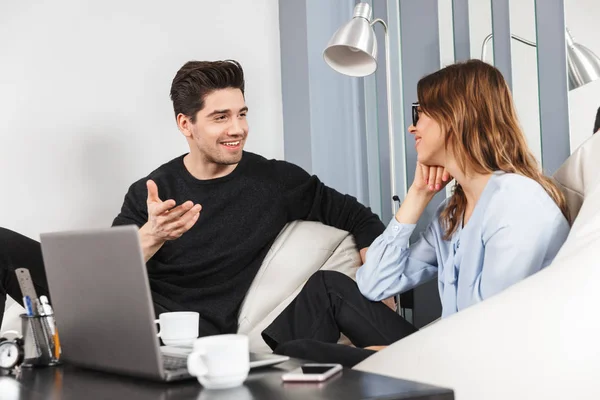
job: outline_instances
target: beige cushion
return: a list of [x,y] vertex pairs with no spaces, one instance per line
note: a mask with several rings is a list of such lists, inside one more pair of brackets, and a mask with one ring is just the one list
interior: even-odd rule
[[353,238],[348,232],[327,226],[317,222],[295,221],[287,225],[273,244],[252,284],[241,308],[239,316],[239,332],[249,335],[252,351],[271,351],[262,339],[261,333],[296,296],[310,276],[320,269],[336,270],[354,278],[356,270],[360,265],[360,257]]
[[580,209],[587,191],[591,190],[600,176],[600,134],[596,134],[583,143],[555,173],[554,177],[561,187],[566,197],[571,215],[571,220],[574,221]]
[[[394,344],[357,365],[356,369],[453,388],[457,400],[534,399],[600,399],[598,376],[600,369],[600,320],[596,315],[600,297],[600,188],[596,170],[588,170],[597,166],[591,157],[598,157],[599,153],[592,154],[592,148],[597,149],[598,139],[584,143],[585,148],[574,153],[575,159],[569,159],[560,177],[568,188],[583,194],[585,198],[568,238],[552,264],[547,268],[485,301],[443,320]],[[581,171],[582,178],[574,171]]]

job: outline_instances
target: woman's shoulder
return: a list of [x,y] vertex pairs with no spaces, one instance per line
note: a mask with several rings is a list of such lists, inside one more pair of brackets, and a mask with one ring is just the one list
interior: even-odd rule
[[558,206],[546,191],[542,185],[533,179],[514,173],[500,173],[494,173],[492,184],[485,213],[487,222],[495,221],[503,225],[510,221],[530,221],[534,220],[539,223],[546,221],[550,222],[556,220],[562,213]]
[[547,206],[556,205],[553,200],[540,183],[533,179],[519,174],[513,173],[495,172],[490,183],[494,186],[492,189],[494,193],[492,199],[497,202],[501,202],[507,205],[512,204],[518,205],[522,207],[527,204],[533,207],[542,206]]

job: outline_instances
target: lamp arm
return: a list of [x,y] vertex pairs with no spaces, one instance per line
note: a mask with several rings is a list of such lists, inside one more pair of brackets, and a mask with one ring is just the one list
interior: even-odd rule
[[487,36],[486,37],[483,42],[481,52],[481,60],[484,61],[485,61],[486,55],[486,50],[488,42],[492,39],[493,35],[492,33]]
[[[487,36],[484,40],[482,46],[481,56],[481,60],[485,61],[486,55],[486,51],[488,42],[492,39],[493,35],[493,33]],[[532,47],[536,47],[536,43],[523,38],[516,35],[511,34],[511,38],[524,44],[528,45]]]
[[[378,22],[383,26],[385,35],[385,51],[386,73],[386,84],[388,128],[389,153],[390,175],[390,186],[392,198],[396,195],[396,187],[395,152],[395,143],[394,132],[393,117],[392,113],[393,111],[391,99],[391,65],[389,43],[389,38],[388,27],[384,20],[377,18],[370,23],[371,27]],[[396,212],[396,202],[392,199],[391,200],[392,218]]]
[[512,39],[516,40],[524,44],[528,45],[532,47],[537,47],[537,45],[536,43],[523,38],[515,35],[511,35]]
[[376,19],[370,22],[370,26],[373,26],[377,23],[381,23],[384,28],[384,31],[387,35],[388,27],[385,21],[379,18]]

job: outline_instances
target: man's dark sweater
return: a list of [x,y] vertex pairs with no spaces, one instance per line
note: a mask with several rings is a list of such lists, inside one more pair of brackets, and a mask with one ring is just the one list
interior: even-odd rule
[[244,152],[242,159],[233,172],[226,176],[210,180],[197,180],[186,170],[181,156],[163,165],[146,177],[136,182],[130,187],[119,215],[115,218],[113,225],[134,224],[141,228],[147,221],[147,190],[145,182],[150,178],[156,182],[161,200],[173,199],[179,204],[189,200],[202,205],[199,221],[178,239],[166,242],[147,264],[153,300],[164,308],[172,311],[191,310],[198,311],[203,319],[213,324],[217,333],[237,332],[237,315],[240,306],[271,245],[286,223],[296,220],[318,221],[350,232],[354,235],[359,248],[367,247],[384,230],[384,226],[377,216],[350,196],[342,194],[326,186],[315,176],[311,176],[299,167],[284,161],[270,160],[249,152]]

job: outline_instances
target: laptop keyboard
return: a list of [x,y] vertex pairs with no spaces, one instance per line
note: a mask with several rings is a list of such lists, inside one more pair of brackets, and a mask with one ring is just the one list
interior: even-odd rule
[[187,368],[187,358],[183,357],[170,356],[166,355],[163,354],[162,357],[163,361],[163,365],[166,370],[176,370],[184,368]]
[[[190,349],[171,347],[163,347],[161,349],[164,369],[169,370],[174,370],[187,369],[187,355],[192,351]],[[274,365],[287,360],[287,358],[273,354],[251,353],[249,355],[251,368],[254,368],[262,366]]]

